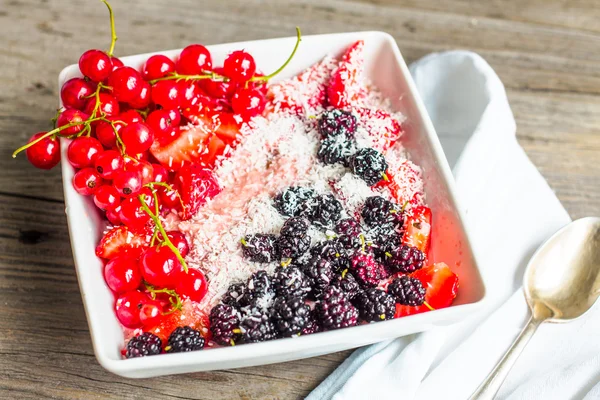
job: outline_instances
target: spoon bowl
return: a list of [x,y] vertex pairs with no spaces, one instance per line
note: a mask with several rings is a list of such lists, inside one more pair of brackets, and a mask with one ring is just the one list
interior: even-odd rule
[[546,322],[567,322],[580,317],[590,310],[600,295],[600,218],[589,217],[574,221],[557,232],[540,247],[532,257],[527,266],[524,277],[523,286],[526,299],[532,314],[528,323],[502,359],[470,398],[470,400],[492,400],[517,359],[541,323]]

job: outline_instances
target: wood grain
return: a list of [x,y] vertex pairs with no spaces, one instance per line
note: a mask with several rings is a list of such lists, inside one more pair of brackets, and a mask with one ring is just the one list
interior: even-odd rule
[[[10,158],[10,153],[36,131],[45,130],[57,104],[57,75],[64,66],[76,62],[79,55],[88,48],[103,48],[108,44],[109,30],[104,7],[98,2],[70,0],[0,0],[0,148],[0,332],[0,398],[134,399],[143,397],[207,399],[302,398],[335,368],[350,352],[270,366],[140,380],[122,379],[103,370],[95,361],[75,276],[62,203],[62,186],[59,170],[42,173],[31,168],[24,157]],[[519,141],[574,218],[600,214],[600,27],[600,7],[595,0],[492,0],[483,2],[472,0],[377,0],[333,1],[303,0],[291,2],[250,0],[208,1],[113,0],[119,37],[116,54],[123,55],[182,47],[191,42],[214,43],[292,35],[297,24],[308,34],[361,30],[385,30],[394,36],[409,63],[430,52],[460,48],[476,51],[488,60],[505,83],[518,128]]]

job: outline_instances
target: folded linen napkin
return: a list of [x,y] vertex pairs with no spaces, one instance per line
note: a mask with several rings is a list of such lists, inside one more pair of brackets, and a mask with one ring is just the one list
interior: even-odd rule
[[[472,52],[452,51],[430,55],[411,65],[411,72],[435,126],[454,173],[458,195],[491,301],[485,310],[460,323],[358,349],[308,396],[308,400],[335,399],[467,399],[501,357],[526,323],[528,312],[521,286],[524,269],[531,255],[541,243],[571,220],[550,188],[517,142],[515,121],[509,106],[503,84],[487,62]],[[498,395],[498,399],[600,399],[600,307],[596,307],[589,315],[569,324],[545,324],[538,331],[514,367]]]

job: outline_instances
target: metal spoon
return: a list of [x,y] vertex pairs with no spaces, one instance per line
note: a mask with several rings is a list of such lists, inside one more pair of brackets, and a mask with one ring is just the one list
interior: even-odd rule
[[600,218],[587,217],[574,221],[560,230],[544,243],[534,254],[526,268],[523,284],[526,299],[532,314],[530,320],[505,355],[470,398],[470,400],[492,400],[521,353],[542,322],[568,322],[585,314],[593,305],[600,295]]

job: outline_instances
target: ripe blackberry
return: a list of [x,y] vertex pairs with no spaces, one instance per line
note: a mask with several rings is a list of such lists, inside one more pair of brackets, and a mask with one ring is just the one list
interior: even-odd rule
[[349,159],[356,151],[356,146],[354,142],[344,135],[337,135],[321,140],[319,148],[317,152],[317,158],[324,164],[329,165],[339,163],[343,164],[344,166],[348,166]]
[[309,250],[311,242],[310,236],[305,236],[300,238],[284,236],[280,236],[276,241],[276,245],[278,253],[282,259],[292,259],[297,258],[301,256]]
[[422,251],[415,247],[412,247],[401,243],[400,245],[384,253],[384,264],[389,268],[392,273],[396,272],[411,273],[423,267],[425,255]]
[[370,148],[364,148],[357,151],[349,160],[349,166],[354,174],[358,176],[366,182],[370,186],[374,185],[383,179],[384,174],[387,169],[387,163],[382,154],[375,150]]
[[337,109],[334,109],[329,111],[324,112],[321,116],[318,123],[318,129],[322,137],[325,138],[338,135],[346,135],[349,137],[353,137],[357,127],[357,119],[349,112]]
[[397,226],[401,218],[399,218],[400,207],[399,206],[380,196],[371,196],[366,199],[361,214],[366,224],[372,227],[374,226],[389,225]]
[[373,287],[378,285],[381,280],[387,278],[388,274],[384,267],[381,264],[377,263],[371,254],[361,252],[357,252],[352,259],[351,264],[351,271],[361,285],[368,287]]
[[128,343],[126,349],[126,358],[132,358],[141,357],[160,354],[162,349],[162,342],[160,338],[153,334],[148,332],[141,333],[141,335],[131,338]]
[[322,331],[322,328],[318,320],[315,309],[310,314],[307,322],[301,332],[301,335],[306,335],[316,333]]
[[308,201],[314,197],[314,191],[311,189],[295,186],[297,187],[289,187],[275,197],[274,202],[275,208],[283,215],[291,217],[299,216],[303,208],[304,203]]
[[286,298],[293,297],[305,298],[311,292],[311,280],[303,273],[299,267],[295,266],[289,266],[287,267],[278,269],[273,278],[273,286],[277,296]]
[[320,301],[316,304],[315,309],[319,320],[323,328],[327,330],[353,326],[358,323],[358,310],[354,307],[340,288],[333,286],[326,288]]
[[259,234],[249,235],[244,238],[241,243],[242,245],[243,256],[253,262],[266,263],[270,262],[276,259],[275,235],[269,234]]
[[235,283],[230,285],[227,291],[222,300],[222,302],[238,309],[243,305],[244,300],[244,296],[246,292],[246,285],[243,283]]
[[393,280],[388,286],[388,293],[393,296],[394,296],[397,302],[402,305],[413,306],[419,306],[424,303],[426,291],[421,282],[421,281],[415,278],[407,276],[402,276]]
[[240,329],[242,333],[242,339],[244,343],[253,343],[266,341],[274,339],[277,337],[277,332],[272,322],[271,321],[267,312],[259,307],[249,306],[243,309],[240,325]]
[[338,235],[338,241],[344,248],[349,249],[355,249],[361,246],[361,242],[359,236],[361,233],[361,228],[360,224],[356,219],[352,218],[346,218],[339,221],[335,228]]
[[361,318],[367,322],[371,322],[391,319],[394,318],[395,310],[395,300],[393,296],[380,289],[374,288],[370,288],[358,294],[352,302],[357,306]]
[[347,272],[340,275],[337,275],[334,280],[333,285],[339,287],[347,296],[349,300],[354,299],[362,290],[359,284],[355,278],[351,273]]
[[290,237],[296,238],[300,238],[306,236],[311,223],[306,219],[302,217],[293,217],[286,220],[280,231],[280,235]]
[[199,331],[195,330],[188,326],[176,328],[169,336],[168,343],[165,349],[167,353],[171,353],[186,352],[200,350],[205,346],[205,340],[201,335]]
[[324,291],[332,282],[334,275],[332,268],[331,262],[326,259],[315,257],[305,267],[303,272],[310,279],[312,291],[311,292],[312,297],[317,299],[320,298]]
[[275,296],[274,288],[270,278],[266,271],[260,270],[254,273],[249,277],[245,287],[245,291],[242,297],[238,300],[238,304],[242,307],[246,307],[250,305],[260,303],[262,307],[268,307],[270,303]]
[[232,306],[225,304],[219,304],[211,310],[209,317],[211,331],[215,342],[221,345],[228,346],[236,343],[240,340],[239,327],[240,322],[239,320],[238,313]]
[[350,259],[344,250],[344,248],[338,238],[321,242],[314,246],[310,251],[313,258],[321,258],[325,259],[331,263],[331,267],[334,273],[338,273],[350,267]]
[[329,194],[325,195],[318,195],[310,205],[311,207],[306,216],[313,222],[323,227],[331,228],[340,217],[342,209],[342,204],[332,195]]
[[304,300],[299,297],[293,297],[289,298],[279,297],[274,303],[272,310],[272,317],[275,327],[283,337],[289,337],[300,334],[308,322],[310,317],[310,307],[304,303]]

